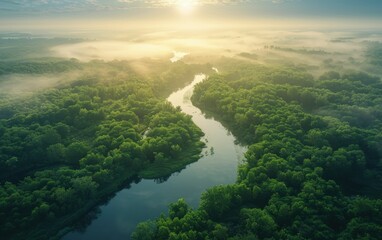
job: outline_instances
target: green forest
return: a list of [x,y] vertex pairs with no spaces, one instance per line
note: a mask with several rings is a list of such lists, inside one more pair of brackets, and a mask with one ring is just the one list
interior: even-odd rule
[[2,96],[0,108],[0,236],[5,239],[49,239],[62,233],[77,220],[121,189],[137,178],[147,178],[151,179],[166,177],[198,159],[204,145],[199,139],[204,135],[191,119],[162,98],[191,81],[196,73],[210,69],[208,65],[188,65],[182,62],[170,64],[165,61],[145,61],[146,66],[156,66],[144,75],[136,73],[131,67],[131,63],[126,61],[94,61],[83,63],[76,60],[66,60],[40,58],[20,61],[0,61],[0,74],[47,74],[58,73],[63,74],[73,71],[81,71],[80,77],[61,83],[55,88],[45,89],[23,97]]
[[382,240],[382,0],[89,0],[0,0],[0,240],[367,240]]
[[[329,239],[379,239],[382,234],[382,84],[379,74],[381,47],[380,42],[362,42],[364,59],[338,54],[326,49],[267,44],[258,51],[246,51],[230,52],[229,56],[206,56],[197,54],[173,63],[166,58],[150,58],[109,61],[98,59],[88,61],[54,56],[49,48],[63,44],[76,44],[84,39],[22,39],[1,39],[0,59],[0,237],[6,239],[60,239],[80,225],[81,220],[114,197],[118,192],[143,179],[165,180],[174,173],[182,171],[188,165],[199,160],[204,151],[213,156],[214,148],[202,149],[209,143],[201,140],[204,134],[180,108],[174,108],[165,98],[175,91],[191,83],[195,75],[203,73],[210,76],[195,87],[191,100],[205,115],[218,121],[236,137],[237,141],[248,147],[244,161],[238,166],[236,183],[226,185],[218,185],[208,189],[201,195],[199,207],[193,209],[183,197],[168,206],[168,211],[155,219],[140,223],[130,238],[134,240],[163,239],[177,240],[234,239]],[[15,89],[24,86],[40,86],[18,92],[7,91],[13,83]],[[164,199],[153,199],[159,203]]]
[[239,166],[236,184],[211,187],[202,195],[200,205],[197,209],[192,209],[183,198],[170,205],[168,213],[154,220],[140,223],[131,238],[135,240],[148,239],[232,239],[317,239],[379,239],[382,235],[382,109],[382,84],[381,79],[363,72],[326,72],[317,78],[296,67],[269,66],[227,59],[219,68],[225,70],[220,74],[215,74],[196,86],[192,99],[193,103],[209,115],[224,123],[241,141],[249,145],[244,163]]

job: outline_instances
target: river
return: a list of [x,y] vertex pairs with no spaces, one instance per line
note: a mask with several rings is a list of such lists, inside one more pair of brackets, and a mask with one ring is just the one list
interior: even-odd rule
[[204,150],[203,155],[198,161],[189,165],[179,173],[174,173],[168,180],[161,182],[150,180],[143,180],[138,183],[133,183],[130,188],[122,190],[115,195],[108,203],[100,207],[100,212],[97,217],[83,231],[74,231],[67,234],[63,239],[66,240],[85,240],[104,239],[123,240],[130,239],[130,235],[139,222],[158,217],[162,212],[167,213],[167,208],[170,203],[174,202],[180,198],[184,198],[194,209],[198,206],[201,194],[208,188],[216,185],[234,183],[236,179],[238,163],[242,160],[245,151],[244,147],[235,144],[235,139],[232,134],[217,121],[206,118],[199,109],[192,105],[190,98],[195,85],[207,78],[203,73],[195,76],[194,81],[184,88],[171,94],[167,99],[175,107],[179,106],[185,114],[191,115],[194,122],[205,134],[204,140],[207,146]]

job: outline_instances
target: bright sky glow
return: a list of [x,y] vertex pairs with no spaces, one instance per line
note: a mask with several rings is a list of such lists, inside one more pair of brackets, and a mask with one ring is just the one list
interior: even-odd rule
[[203,6],[202,11],[207,7],[215,12],[217,7],[231,11],[240,12],[240,16],[246,15],[249,16],[260,13],[267,16],[278,16],[293,17],[297,16],[304,17],[308,16],[323,17],[340,17],[344,16],[349,17],[373,17],[381,18],[382,0],[287,0],[58,0],[0,0],[0,18],[19,17],[27,15],[35,15],[44,17],[49,16],[57,16],[58,13],[64,15],[74,15],[80,12],[82,16],[86,16],[90,13],[95,13],[98,17],[100,13],[105,13],[120,11],[128,11],[128,14],[144,12],[145,9],[160,9],[164,10],[175,6],[187,12],[193,9],[197,6]]
[[[240,21],[258,21],[255,23],[264,26],[273,21],[284,23],[295,19],[300,23],[314,21],[325,24],[329,21],[332,26],[344,21],[353,21],[349,26],[366,21],[371,22],[375,25],[382,26],[382,0],[248,0],[0,0],[0,29],[12,30],[19,26],[24,27],[34,25],[43,28],[54,26],[66,26],[70,28],[76,27],[82,24],[85,28],[107,24],[117,27],[125,26],[129,27],[138,26],[137,22],[132,25],[131,21],[136,21],[142,25],[145,20],[148,26],[153,26],[161,23],[181,25],[183,27],[187,24],[195,25],[196,21],[203,22],[202,27],[208,24],[219,22],[219,26],[233,25]],[[118,26],[117,21],[123,22]]]
[[191,14],[195,7],[196,7],[197,3],[197,1],[195,0],[178,0],[176,3],[177,7],[181,14],[186,15]]

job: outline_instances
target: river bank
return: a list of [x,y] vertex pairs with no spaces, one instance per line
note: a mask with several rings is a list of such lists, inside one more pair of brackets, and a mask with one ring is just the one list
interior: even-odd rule
[[199,203],[201,193],[213,186],[224,184],[234,183],[236,179],[237,169],[237,165],[243,157],[246,148],[239,145],[235,144],[236,140],[229,131],[218,122],[213,119],[206,118],[202,112],[197,108],[193,106],[190,99],[194,86],[206,78],[203,74],[195,75],[194,81],[184,88],[171,94],[167,100],[175,107],[180,107],[183,112],[191,116],[193,121],[205,134],[204,140],[206,144],[206,149],[202,157],[196,162],[187,166],[185,169],[180,172],[172,174],[168,179],[162,179],[161,181],[145,180],[132,184],[131,188],[122,190],[115,195],[106,205],[100,207],[100,213],[96,219],[92,221],[88,227],[81,232],[71,232],[62,239],[67,240],[83,240],[99,238],[124,239],[129,239],[132,232],[138,223],[150,219],[152,219],[167,211],[168,205],[183,197],[192,207],[196,208]]

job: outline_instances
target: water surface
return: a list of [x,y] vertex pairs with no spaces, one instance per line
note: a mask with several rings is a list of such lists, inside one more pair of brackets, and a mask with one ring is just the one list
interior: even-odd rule
[[167,100],[175,106],[179,106],[184,113],[191,115],[194,122],[205,134],[204,140],[207,146],[203,151],[203,157],[196,162],[189,165],[179,173],[173,174],[167,181],[158,183],[158,181],[150,180],[143,180],[138,183],[132,184],[131,188],[120,191],[105,205],[100,207],[101,212],[97,218],[82,232],[72,232],[66,235],[63,239],[68,240],[86,240],[103,239],[124,240],[129,239],[132,232],[138,223],[150,219],[156,219],[163,211],[167,213],[168,205],[183,197],[194,209],[198,206],[201,194],[208,188],[216,185],[233,183],[236,179],[237,169],[238,162],[243,158],[244,148],[235,144],[235,138],[218,122],[212,119],[207,119],[198,108],[192,105],[190,99],[194,86],[205,79],[205,75],[201,74],[195,76],[194,80],[191,84],[180,90],[170,95]]

